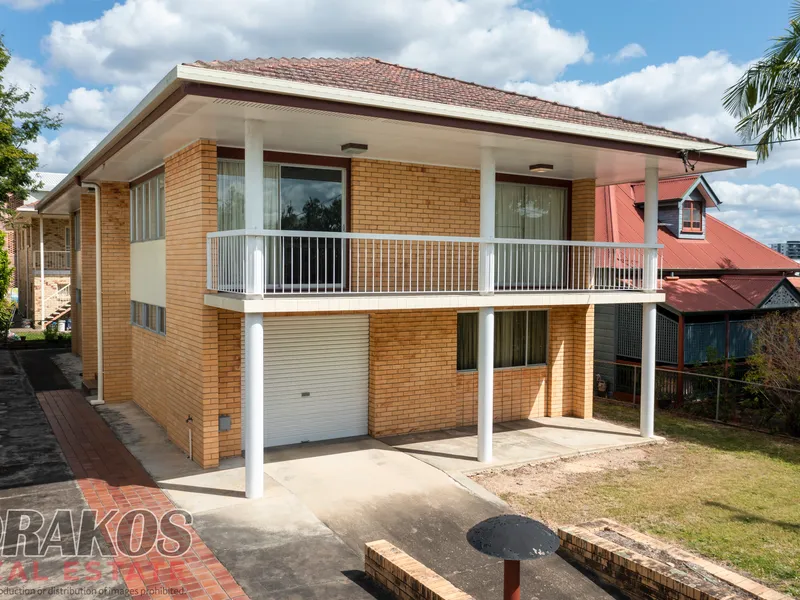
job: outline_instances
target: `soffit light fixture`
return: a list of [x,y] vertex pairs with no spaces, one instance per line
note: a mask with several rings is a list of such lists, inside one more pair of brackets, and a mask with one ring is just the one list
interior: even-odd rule
[[341,146],[341,151],[347,154],[356,155],[364,153],[368,150],[368,145],[359,143],[346,143]]
[[553,170],[554,166],[551,164],[546,164],[540,163],[538,164],[534,164],[529,166],[530,172],[537,173],[543,173],[548,172]]

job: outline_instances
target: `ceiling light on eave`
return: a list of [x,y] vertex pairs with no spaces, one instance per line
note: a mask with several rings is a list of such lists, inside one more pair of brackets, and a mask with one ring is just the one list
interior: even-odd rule
[[534,164],[529,166],[530,172],[537,173],[543,173],[548,172],[553,170],[554,166],[551,164],[545,164],[541,163],[539,164]]
[[341,146],[341,151],[347,154],[354,155],[362,154],[368,150],[368,145],[359,143],[346,143]]

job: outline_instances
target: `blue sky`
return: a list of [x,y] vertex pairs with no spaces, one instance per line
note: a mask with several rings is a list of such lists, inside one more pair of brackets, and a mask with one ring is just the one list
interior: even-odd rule
[[[471,0],[367,0],[237,0],[237,10],[221,10],[219,0],[65,0],[0,0],[0,30],[14,58],[7,74],[9,80],[38,89],[33,105],[49,104],[64,115],[63,129],[37,142],[43,169],[68,171],[175,63],[186,60],[286,55],[373,55],[387,60],[665,126],[731,143],[737,142],[732,119],[722,110],[719,98],[750,61],[757,59],[788,23],[789,0],[764,0],[756,5],[748,0]],[[712,182],[725,205],[720,217],[767,243],[800,236],[800,143],[781,148],[768,162],[745,171],[714,176]]]

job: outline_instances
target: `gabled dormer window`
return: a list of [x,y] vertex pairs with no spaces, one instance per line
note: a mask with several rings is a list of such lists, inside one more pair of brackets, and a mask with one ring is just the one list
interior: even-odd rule
[[683,203],[683,209],[682,213],[683,217],[682,221],[682,231],[685,233],[702,233],[702,217],[703,203],[699,201],[690,201],[688,200]]

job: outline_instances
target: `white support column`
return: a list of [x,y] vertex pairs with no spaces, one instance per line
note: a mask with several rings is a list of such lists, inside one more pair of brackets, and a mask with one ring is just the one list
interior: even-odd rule
[[[479,308],[478,360],[478,461],[487,463],[492,461],[493,415],[494,307]],[[493,240],[495,236],[495,193],[496,183],[494,154],[492,148],[481,148],[480,198],[480,237],[485,240]],[[495,273],[494,260],[495,250],[493,242],[483,242],[481,246],[479,276],[479,289],[481,294],[493,294],[494,290]]]
[[[495,236],[495,208],[496,174],[494,153],[492,148],[482,148],[480,159],[480,237],[485,240],[493,240]],[[494,268],[495,251],[494,244],[483,242],[480,249],[479,266],[479,290],[481,294],[493,294],[495,277]]]
[[492,462],[493,414],[494,324],[494,307],[485,307],[479,309],[478,318],[479,322],[478,341],[478,460],[485,463]]
[[39,242],[40,264],[40,325],[43,330],[45,327],[45,266],[44,243],[44,233],[43,218],[40,214],[39,219]]
[[259,313],[245,313],[244,330],[245,405],[244,423],[245,437],[245,458],[246,498],[259,498],[263,495],[264,473],[263,461],[264,443],[264,378],[263,367],[264,363],[263,348],[263,315]]
[[[246,498],[260,498],[263,494],[264,473],[263,469],[264,435],[264,392],[263,315],[259,313],[246,313],[244,327],[245,411],[244,415]],[[245,128],[245,230],[254,231],[263,229],[264,201],[263,166],[263,130],[261,121],[246,120]],[[263,294],[264,276],[264,239],[254,235],[246,237],[246,276],[245,289],[247,294]]]
[[[264,220],[263,141],[263,123],[255,120],[245,120],[245,229],[251,231],[263,230]],[[246,254],[247,264],[245,291],[249,294],[264,294],[264,238],[257,236],[247,236]]]
[[[643,314],[642,327],[640,433],[641,437],[653,437],[654,433],[656,343],[657,310],[655,302],[642,305]],[[656,244],[658,228],[658,163],[654,160],[648,162],[646,167],[645,188],[644,244]],[[649,249],[645,251],[644,279],[645,289],[650,292],[657,288],[657,250]]]

